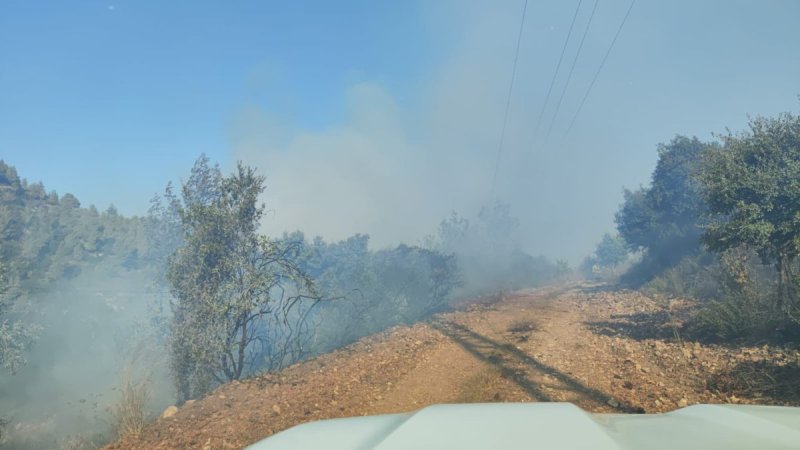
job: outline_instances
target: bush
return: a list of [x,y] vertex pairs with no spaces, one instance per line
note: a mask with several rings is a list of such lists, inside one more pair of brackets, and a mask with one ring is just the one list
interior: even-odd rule
[[298,264],[307,273],[313,276],[315,284],[322,295],[336,300],[321,302],[309,317],[313,324],[307,332],[314,338],[309,340],[311,354],[321,353],[352,342],[361,337],[400,324],[411,324],[446,308],[452,292],[461,282],[454,256],[421,247],[401,245],[395,248],[372,251],[368,249],[369,236],[357,235],[339,242],[327,243],[320,238],[308,243],[300,232],[284,236],[283,241],[292,242],[304,249]]
[[[687,323],[687,331],[696,337],[714,340],[769,338],[777,338],[794,328],[782,312],[775,308],[775,277],[774,268],[764,265],[753,251],[745,247],[740,247],[723,252],[716,263],[702,273],[698,272],[695,276],[695,284],[686,290],[686,294],[698,298],[709,299],[702,305],[700,311]],[[668,271],[657,280],[671,280],[675,272]],[[699,283],[706,283],[706,289],[696,289]]]
[[713,260],[713,256],[706,254],[684,258],[676,265],[663,271],[642,286],[641,289],[650,296],[671,298],[680,297],[688,297],[702,299],[709,299],[719,293],[719,284],[712,272],[709,260]]
[[767,313],[768,309],[766,304],[743,293],[733,293],[721,301],[709,301],[687,325],[687,330],[691,335],[712,340],[729,340],[739,338],[751,337],[763,334],[774,324],[773,318]]
[[24,323],[18,318],[19,314],[14,312],[14,301],[10,298],[5,266],[0,263],[0,366],[8,370],[11,374],[27,363],[26,352],[35,341],[39,330],[38,326]]
[[104,441],[102,437],[97,435],[85,435],[79,434],[77,435],[70,435],[63,438],[58,441],[58,450],[95,450],[101,446]]
[[117,438],[121,438],[125,436],[137,436],[140,434],[147,422],[148,410],[148,403],[150,399],[150,393],[149,380],[144,380],[136,382],[129,374],[125,376],[122,387],[120,390],[120,397],[112,412],[113,419],[112,426],[114,434]]
[[168,189],[165,193],[167,206],[153,208],[177,216],[169,221],[179,226],[182,233],[181,243],[167,259],[166,276],[170,289],[169,349],[174,382],[181,402],[206,394],[215,385],[250,375],[263,368],[276,369],[299,360],[305,353],[303,339],[308,309],[318,300],[311,279],[296,266],[300,248],[293,245],[283,245],[257,232],[266,207],[257,201],[265,188],[265,178],[250,167],[239,164],[233,174],[224,177],[218,166],[211,166],[207,157],[201,156],[194,165],[189,178],[182,186],[180,199]]

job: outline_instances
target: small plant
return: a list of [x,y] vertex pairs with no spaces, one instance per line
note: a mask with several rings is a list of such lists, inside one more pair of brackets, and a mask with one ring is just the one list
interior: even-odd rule
[[83,435],[69,435],[59,440],[58,445],[58,450],[94,450],[98,448],[102,445],[102,440],[96,440],[97,436],[91,437]]
[[752,337],[766,330],[772,322],[767,308],[759,301],[742,293],[733,293],[722,301],[711,301],[694,317],[688,325],[690,333],[700,337],[721,340],[727,340],[745,337]]
[[688,324],[689,331],[699,337],[721,340],[764,337],[773,332],[785,321],[781,314],[774,309],[775,299],[771,279],[774,275],[768,266],[761,265],[756,255],[744,248],[736,248],[722,253],[718,262],[711,272],[718,286],[717,292]]
[[503,389],[499,384],[502,382],[502,374],[499,369],[492,367],[483,370],[473,375],[463,383],[460,394],[456,403],[476,403],[497,402],[502,400],[500,393]]
[[138,382],[134,381],[129,371],[124,378],[119,400],[113,408],[112,414],[113,420],[112,425],[114,433],[118,438],[126,436],[137,436],[140,434],[147,422],[148,410],[147,408],[150,397],[150,391],[149,380],[145,379]]
[[528,320],[517,320],[510,325],[507,329],[508,332],[518,334],[525,334],[533,332],[538,330],[538,326],[535,322]]
[[123,369],[120,386],[118,390],[120,395],[116,403],[110,408],[112,433],[117,438],[128,436],[138,436],[142,431],[148,420],[150,414],[149,405],[151,397],[151,374],[149,370],[142,371],[140,367],[148,367],[152,361],[146,361],[147,349],[145,342],[139,342],[130,348],[129,358]]
[[0,444],[1,446],[4,442],[5,434],[5,430],[9,423],[9,420],[5,417],[0,417]]

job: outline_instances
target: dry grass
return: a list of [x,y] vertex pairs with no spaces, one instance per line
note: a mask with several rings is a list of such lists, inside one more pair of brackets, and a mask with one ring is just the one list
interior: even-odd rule
[[148,410],[147,408],[150,397],[149,381],[147,379],[138,382],[134,381],[130,375],[126,374],[123,381],[123,385],[120,391],[120,397],[112,412],[112,416],[113,420],[112,425],[115,435],[119,438],[126,436],[138,436],[143,429],[147,422]]
[[140,341],[131,346],[128,357],[121,374],[121,382],[118,389],[119,397],[117,401],[112,407],[107,409],[111,416],[111,425],[113,436],[117,439],[124,437],[138,437],[151,417],[150,405],[151,395],[151,370],[147,367],[153,367],[158,363],[151,358],[153,353],[147,341]]
[[793,404],[800,399],[800,358],[796,361],[783,361],[779,363],[767,360],[742,362],[728,371],[710,377],[708,384],[714,389],[727,394],[731,394],[741,397],[759,398],[763,402],[768,404],[775,403],[779,404],[786,403]]
[[5,430],[9,423],[8,419],[4,417],[0,417],[0,445],[3,445],[5,442]]
[[498,402],[503,400],[501,393],[503,390],[502,375],[499,369],[492,367],[483,370],[469,377],[461,387],[461,392],[455,403],[481,403]]
[[508,332],[513,333],[525,334],[537,331],[539,328],[538,324],[531,320],[517,320],[509,325],[507,329]]
[[90,437],[82,435],[70,435],[59,440],[58,445],[58,450],[94,450],[98,448],[102,445],[102,441],[98,441]]

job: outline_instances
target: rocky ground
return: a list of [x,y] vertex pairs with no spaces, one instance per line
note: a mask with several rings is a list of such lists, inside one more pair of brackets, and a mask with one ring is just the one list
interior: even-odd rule
[[730,347],[689,341],[680,335],[680,325],[695,306],[689,302],[659,303],[636,292],[609,290],[600,286],[572,285],[520,292],[505,298],[467,304],[461,310],[440,315],[426,323],[392,329],[337,351],[291,367],[283,371],[221,386],[207,397],[172,410],[146,427],[140,437],[129,436],[104,448],[111,449],[237,449],[299,423],[330,418],[410,411],[431,404],[453,402],[496,402],[569,401],[591,412],[659,413],[697,403],[743,403],[799,405],[800,353],[795,349],[762,346]]

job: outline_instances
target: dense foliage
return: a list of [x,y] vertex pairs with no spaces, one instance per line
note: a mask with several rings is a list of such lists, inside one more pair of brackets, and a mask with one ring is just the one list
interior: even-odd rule
[[26,363],[25,352],[35,339],[36,335],[36,327],[11,318],[10,317],[9,311],[13,304],[8,296],[9,291],[4,266],[0,264],[0,366],[14,374],[18,368]]
[[667,144],[658,145],[659,160],[652,176],[650,186],[633,191],[625,190],[623,203],[615,217],[619,234],[632,250],[644,252],[642,261],[630,275],[640,280],[647,279],[679,262],[683,258],[696,255],[700,250],[700,238],[703,228],[703,219],[706,207],[700,192],[701,187],[695,176],[700,168],[703,155],[711,149],[718,148],[717,144],[700,142],[697,138],[678,136]]
[[615,270],[628,260],[630,256],[627,243],[618,235],[612,235],[609,233],[605,233],[592,254],[585,258],[580,267],[581,273],[588,278],[602,278],[606,276],[613,277],[617,274]]
[[180,400],[186,400],[206,393],[215,384],[240,378],[263,366],[263,355],[272,355],[276,365],[302,357],[302,342],[291,332],[302,326],[305,314],[296,312],[306,300],[315,300],[316,296],[311,281],[296,264],[297,249],[291,245],[284,245],[256,233],[265,207],[258,204],[258,198],[264,189],[264,179],[251,168],[240,164],[232,175],[224,177],[217,166],[210,166],[207,158],[201,157],[195,164],[188,180],[183,184],[180,199],[172,197],[169,204],[175,206],[183,234],[182,243],[168,259],[166,276],[171,288],[170,352],[172,368]]
[[[54,305],[45,304],[43,300],[56,284],[79,277],[81,273],[102,268],[107,272],[136,270],[149,264],[150,246],[146,237],[146,222],[142,219],[121,217],[113,206],[101,213],[93,206],[84,209],[77,198],[70,194],[59,196],[54,190],[48,193],[41,183],[29,183],[18,175],[14,167],[0,161],[0,266],[2,270],[0,284],[0,363],[13,373],[26,361],[25,350],[30,347],[41,328],[38,322],[46,320]],[[61,305],[62,310],[69,305]]]
[[101,213],[93,206],[83,209],[77,198],[70,194],[60,196],[54,191],[47,193],[41,183],[28,184],[26,180],[19,178],[14,168],[0,161],[0,259],[7,264],[8,274],[14,285],[27,292],[45,288],[55,281],[76,276],[83,268],[100,263],[128,268],[137,268],[147,256],[148,249],[144,219],[121,217],[113,206]]
[[309,242],[302,233],[297,232],[283,237],[286,242],[301,246],[304,250],[298,262],[303,271],[313,278],[317,289],[330,299],[320,303],[312,315],[314,324],[313,353],[319,353],[333,349],[362,337],[399,324],[411,324],[447,307],[454,289],[462,283],[454,255],[414,246],[400,245],[394,248],[373,251],[368,248],[369,235],[356,235],[340,242],[328,243],[318,237]]
[[413,323],[447,307],[451,292],[460,282],[455,256],[420,247],[401,245],[395,248],[373,251],[368,248],[369,236],[358,235],[334,244],[315,237],[310,243],[300,231],[273,240],[257,232],[264,208],[257,200],[264,189],[264,179],[251,168],[239,165],[233,175],[223,176],[217,166],[211,166],[207,158],[200,157],[177,197],[169,186],[163,200],[155,201],[150,215],[152,239],[164,243],[161,248],[172,248],[166,259],[166,278],[172,294],[168,333],[171,365],[180,400],[186,400],[201,395],[217,384],[263,370],[274,370],[309,356],[333,349],[393,325]]
[[[138,345],[148,335],[139,324],[147,320],[153,275],[160,272],[155,243],[148,239],[149,222],[144,219],[122,217],[112,205],[101,212],[93,206],[84,207],[74,195],[48,192],[41,183],[28,183],[12,166],[0,162],[0,295],[0,391],[7,393],[0,400],[0,419],[42,418],[41,426],[34,434],[11,426],[3,438],[8,448],[53,448],[55,439],[63,435],[66,424],[80,423],[93,433],[108,425],[89,402],[78,403],[79,399],[95,393],[106,393],[105,399],[112,400],[119,368],[133,345]],[[52,401],[55,395],[71,397],[74,403]]]
[[713,252],[746,246],[756,252],[765,264],[774,264],[778,281],[777,306],[800,322],[800,306],[798,302],[795,261],[800,251],[800,117],[786,113],[774,118],[757,118],[751,121],[747,132],[723,136],[724,147],[709,153],[700,176],[712,219],[705,231],[704,241]]
[[790,323],[800,321],[798,262],[797,257],[800,253],[800,117],[787,113],[772,118],[759,117],[751,120],[747,132],[723,134],[720,143],[703,143],[694,138],[677,137],[668,144],[659,147],[659,160],[649,187],[625,192],[625,199],[616,216],[617,229],[630,248],[644,253],[641,262],[627,273],[627,281],[636,281],[652,292],[669,295],[690,296],[706,300],[704,308],[690,324],[689,329],[696,334],[721,339],[730,339],[751,336],[793,336],[797,327]]

